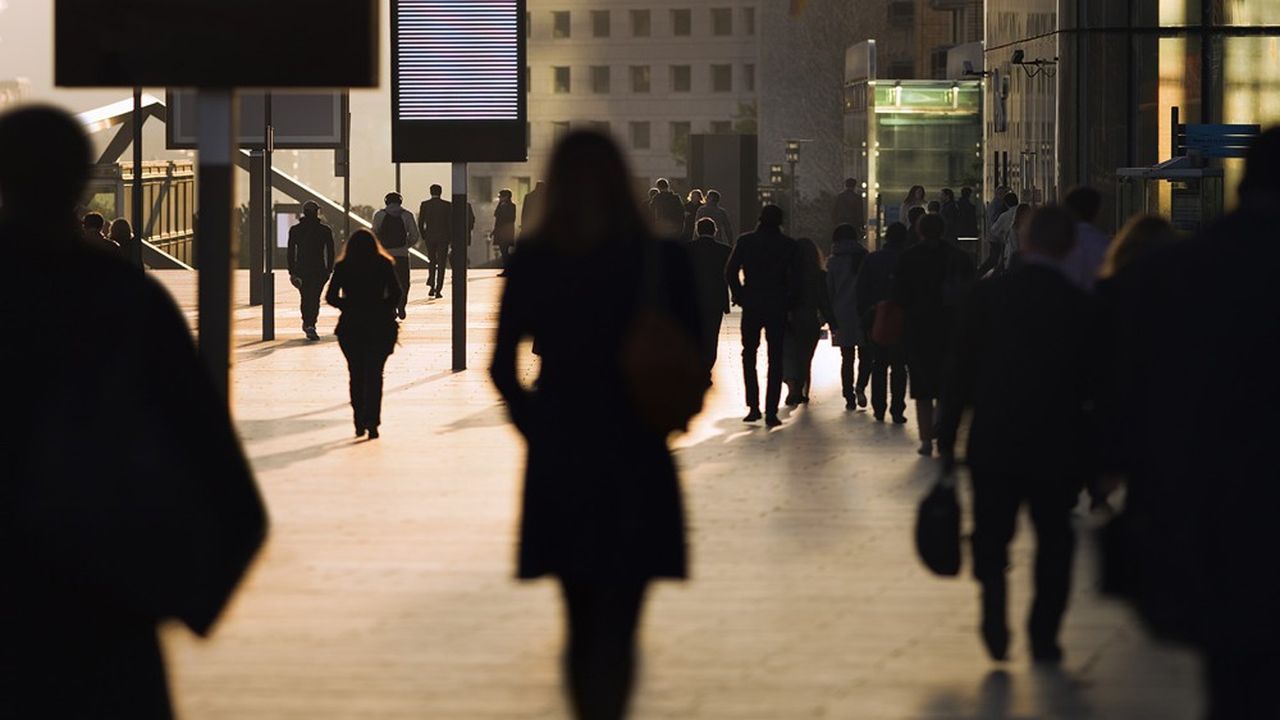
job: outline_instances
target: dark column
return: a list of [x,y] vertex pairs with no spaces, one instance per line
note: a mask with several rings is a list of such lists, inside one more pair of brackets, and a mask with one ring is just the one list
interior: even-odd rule
[[468,260],[467,195],[467,163],[452,163],[452,224],[453,228],[452,249],[452,302],[453,308],[452,329],[453,371],[464,371],[467,367],[466,349],[467,291],[466,281]]
[[264,101],[265,123],[263,162],[264,210],[262,297],[263,303],[262,326],[262,341],[270,341],[275,339],[275,320],[274,316],[275,304],[274,263],[276,228],[273,203],[273,173],[272,158],[274,147],[272,108],[272,93],[266,92]]
[[222,395],[229,399],[231,362],[233,262],[235,253],[233,239],[235,234],[232,214],[234,198],[234,154],[236,150],[236,120],[238,109],[234,92],[229,89],[209,89],[199,91],[197,103],[199,122],[198,149],[198,168],[199,184],[196,258],[199,272],[198,319],[199,352],[209,368],[215,386]]
[[133,96],[133,118],[132,136],[133,168],[131,210],[132,222],[135,239],[131,246],[130,259],[137,267],[142,267],[142,243],[145,232],[145,219],[143,213],[143,182],[142,178],[143,154],[143,140],[142,131],[144,120],[142,114],[141,99],[142,89],[135,86]]
[[264,217],[263,204],[264,199],[263,178],[263,159],[261,150],[250,151],[249,174],[249,215],[248,222],[250,236],[248,240],[249,266],[248,276],[250,305],[256,307],[262,305],[262,285]]

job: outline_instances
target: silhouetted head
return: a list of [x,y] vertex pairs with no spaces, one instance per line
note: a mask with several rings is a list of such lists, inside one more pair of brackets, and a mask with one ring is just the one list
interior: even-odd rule
[[443,192],[442,186],[438,184],[432,184],[429,188],[429,193],[431,197],[441,197]]
[[936,201],[930,201],[927,205],[927,209],[928,213],[933,214],[938,214],[941,209],[941,202],[934,200]]
[[713,219],[709,218],[703,218],[698,220],[695,227],[696,231],[699,236],[714,237],[717,232],[717,225]]
[[783,211],[779,206],[772,204],[767,204],[762,207],[759,217],[759,226],[769,228],[777,228],[781,227],[783,220]]
[[118,243],[122,244],[132,239],[133,235],[131,226],[128,220],[124,218],[117,218],[110,225],[109,237]]
[[1003,195],[1003,201],[1006,208],[1013,208],[1019,205],[1020,201],[1017,195],[1012,192],[1008,192]]
[[564,251],[576,252],[585,251],[605,243],[639,240],[647,237],[647,224],[635,201],[628,168],[620,151],[609,137],[594,131],[575,131],[564,137],[556,147],[551,158],[547,192],[547,212],[544,222],[548,242]]
[[1164,218],[1152,215],[1139,215],[1129,220],[1120,231],[1110,245],[1103,265],[1099,273],[1100,278],[1108,278],[1113,276],[1159,248],[1174,244],[1178,238],[1175,228]]
[[389,192],[384,197],[384,202],[388,205],[399,205],[403,203],[403,199],[399,192]]
[[1254,140],[1247,155],[1245,176],[1239,187],[1240,196],[1245,203],[1261,205],[1270,202],[1280,201],[1280,126],[1271,128]]
[[961,188],[961,199],[969,199],[972,195],[973,191],[971,187],[966,186]]
[[909,203],[921,203],[925,200],[926,192],[924,186],[916,185],[911,187],[906,197],[905,201]]
[[922,240],[929,242],[940,242],[945,231],[945,222],[938,214],[927,214],[923,217],[919,219],[918,232]]
[[372,232],[362,229],[354,232],[345,245],[338,260],[356,266],[373,265],[380,261],[390,263],[394,262],[386,252]]
[[1002,201],[1005,195],[1006,195],[1010,192],[1010,188],[1006,186],[1001,185],[996,187],[993,194],[993,199],[997,201]]
[[894,222],[889,225],[886,231],[886,246],[891,247],[895,247],[903,245],[907,242],[908,236],[908,229],[906,225],[900,222]]
[[320,206],[316,201],[308,200],[302,205],[303,216],[310,219],[314,219],[318,218],[320,210]]
[[664,178],[659,178],[655,183],[655,188],[660,192],[665,192],[669,190],[669,182]]
[[799,257],[801,265],[806,271],[820,271],[825,269],[825,262],[821,251],[816,244],[810,238],[802,237],[797,240],[799,252]]
[[713,189],[707,193],[706,197],[708,204],[714,205],[718,205],[721,200],[721,195],[719,191]]
[[849,190],[856,190],[858,186],[858,181],[854,178],[847,178],[844,182],[844,187]]
[[1076,228],[1077,222],[1073,213],[1063,207],[1052,205],[1039,208],[1032,213],[1024,236],[1021,240],[1022,247],[1027,252],[1058,260],[1065,258],[1075,246],[1077,232]]
[[657,187],[649,188],[648,195],[648,199],[651,200],[661,193],[660,192]]
[[832,242],[833,246],[844,242],[857,242],[859,233],[853,225],[845,223],[839,225],[833,230],[832,237]]
[[1077,221],[1092,224],[1096,219],[1101,206],[1102,196],[1096,189],[1088,186],[1079,186],[1069,191],[1065,197],[1063,203],[1064,207],[1076,216]]
[[955,195],[953,190],[949,188],[943,188],[941,191],[941,195],[944,201],[951,201],[955,200]]
[[67,227],[73,221],[75,208],[85,193],[92,159],[90,143],[79,123],[70,115],[61,110],[46,106],[26,106],[0,116],[0,211],[6,218],[29,220],[47,224],[50,217],[66,218]]
[[512,190],[506,188],[502,188],[499,192],[498,196],[500,201],[505,202],[511,202],[513,198],[513,194]]
[[907,219],[907,225],[911,228],[916,228],[919,221],[926,214],[926,210],[922,207],[916,206],[909,209]]
[[1020,241],[1024,238],[1028,228],[1028,224],[1033,212],[1032,206],[1026,203],[1020,203],[1017,207],[1010,210],[1013,214],[1012,228],[1016,238]]
[[699,189],[692,189],[688,195],[687,202],[701,204],[703,201],[703,192]]
[[97,212],[89,212],[83,216],[81,223],[83,228],[87,234],[102,234],[106,226],[106,222],[104,216]]

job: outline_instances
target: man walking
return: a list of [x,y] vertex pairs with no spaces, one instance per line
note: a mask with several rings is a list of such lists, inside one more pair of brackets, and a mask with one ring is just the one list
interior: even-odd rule
[[438,184],[434,184],[429,187],[430,198],[421,203],[418,219],[420,233],[427,252],[429,267],[429,275],[428,279],[429,297],[436,298],[443,297],[442,290],[450,243],[452,239],[452,203],[442,199],[443,188]]
[[859,182],[854,178],[847,178],[844,182],[844,189],[836,197],[832,213],[832,224],[834,228],[843,225],[849,225],[859,232],[858,241],[863,242],[866,223],[866,208],[865,201],[858,189]]
[[503,268],[499,276],[505,276],[509,258],[515,243],[516,235],[516,220],[517,210],[512,198],[512,190],[503,188],[499,193],[499,199],[494,211],[494,227],[491,233],[492,242],[497,248],[500,254]]
[[538,181],[530,191],[526,193],[522,203],[520,217],[520,235],[522,239],[538,231],[544,215],[546,202],[544,185],[543,181]]
[[333,270],[335,256],[334,239],[331,229],[319,219],[320,206],[314,201],[307,201],[303,206],[303,214],[299,222],[290,228],[288,236],[287,263],[291,283],[299,290],[301,301],[302,328],[308,340],[320,340],[316,328],[323,289]]
[[733,249],[725,269],[725,275],[733,303],[743,308],[742,325],[743,367],[748,413],[743,422],[755,422],[761,418],[756,360],[762,331],[768,345],[768,363],[765,414],[766,426],[773,427],[781,425],[778,414],[783,376],[784,338],[790,310],[795,302],[798,291],[796,241],[782,233],[783,212],[778,206],[770,204],[763,206],[756,231],[741,236]]
[[896,222],[888,225],[885,246],[867,256],[858,272],[855,291],[859,316],[862,320],[867,345],[870,349],[871,361],[871,406],[876,422],[883,422],[887,409],[895,424],[904,424],[908,421],[905,415],[907,387],[908,382],[905,351],[901,344],[881,345],[871,339],[877,307],[882,302],[890,300],[894,284],[894,275],[900,258],[908,243],[908,231],[904,223]]
[[405,319],[410,280],[409,249],[420,241],[419,228],[411,212],[403,208],[403,198],[398,192],[390,192],[384,198],[386,206],[374,215],[373,228],[377,238],[395,262],[395,271],[403,292],[398,306],[397,315],[401,320]]
[[649,206],[654,232],[661,238],[668,239],[678,237],[683,227],[684,215],[684,204],[678,195],[671,191],[669,182],[663,178],[659,178],[654,185],[659,192],[651,197]]
[[957,209],[956,234],[958,238],[979,238],[979,233],[977,209],[972,200],[972,187],[962,187],[960,197],[956,202]]
[[696,215],[698,220],[705,218],[713,220],[717,228],[716,239],[720,242],[731,246],[736,239],[733,231],[734,229],[729,214],[721,205],[722,195],[716,190],[710,190],[706,195],[706,203],[699,208]]
[[716,240],[717,230],[715,222],[709,218],[704,218],[696,222],[697,237],[686,244],[692,261],[698,293],[701,317],[703,358],[710,374],[717,359],[719,338],[723,317],[730,312],[729,294],[725,276],[725,268],[730,258],[731,247]]

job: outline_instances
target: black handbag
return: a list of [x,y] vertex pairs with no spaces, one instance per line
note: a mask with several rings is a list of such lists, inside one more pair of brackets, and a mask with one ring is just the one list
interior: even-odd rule
[[961,566],[960,509],[954,484],[947,475],[938,480],[930,491],[922,500],[918,508],[915,532],[916,549],[922,563],[938,576],[953,577],[959,574]]

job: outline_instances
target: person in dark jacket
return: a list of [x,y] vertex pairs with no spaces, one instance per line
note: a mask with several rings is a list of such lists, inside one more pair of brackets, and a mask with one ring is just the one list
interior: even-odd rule
[[298,223],[290,228],[287,246],[287,266],[291,282],[299,291],[301,300],[302,329],[310,341],[320,340],[316,328],[319,312],[321,295],[333,269],[335,258],[334,238],[331,229],[320,220],[318,203],[308,200],[303,207],[303,214]]
[[819,248],[810,238],[797,239],[797,271],[798,289],[796,302],[792,309],[784,343],[784,382],[789,389],[785,403],[790,407],[808,403],[812,362],[820,337],[823,324],[838,325],[831,307],[827,284],[827,277]]
[[681,234],[681,238],[686,241],[698,237],[696,226],[698,219],[698,211],[702,208],[704,200],[702,191],[698,188],[690,191],[684,206],[684,223]]
[[[866,220],[866,202],[859,189],[859,182],[854,178],[847,178],[844,183],[844,189],[836,197],[832,212],[832,226],[848,225],[861,232],[865,232]],[[859,240],[863,239],[861,234]]]
[[1058,636],[1069,595],[1074,539],[1070,516],[1089,469],[1091,435],[1086,411],[1092,397],[1093,313],[1089,301],[1067,276],[1061,265],[1075,243],[1076,231],[1071,213],[1051,205],[1037,211],[1031,221],[1021,267],[1007,274],[976,286],[961,311],[939,419],[938,445],[945,472],[955,468],[954,447],[963,411],[973,408],[966,459],[972,475],[974,516],[973,547],[974,575],[982,587],[981,636],[992,659],[1005,660],[1008,644],[1006,570],[1020,506],[1028,504],[1036,535],[1035,592],[1027,626],[1032,655],[1037,662],[1059,663],[1063,658]]
[[516,207],[512,199],[512,191],[504,188],[499,193],[498,202],[494,210],[494,225],[491,235],[493,244],[499,250],[503,269],[500,275],[505,276],[515,242],[516,236]]
[[694,271],[699,298],[703,358],[710,374],[717,359],[720,331],[723,319],[730,311],[729,294],[724,271],[731,253],[731,248],[715,239],[717,229],[713,220],[705,218],[697,222],[697,237],[687,244]]
[[978,209],[972,201],[972,188],[966,186],[961,188],[961,194],[956,203],[957,212],[955,233],[958,238],[979,238]]
[[797,274],[797,249],[795,241],[781,232],[783,213],[778,206],[770,204],[763,207],[756,230],[740,237],[734,247],[725,271],[733,303],[743,308],[741,325],[743,349],[742,357],[747,406],[749,410],[743,421],[752,423],[761,419],[759,389],[756,361],[762,332],[768,345],[768,367],[764,418],[769,428],[781,425],[778,415],[783,377],[784,345],[789,312],[796,302],[799,289]]
[[385,252],[393,258],[396,274],[402,289],[397,314],[400,319],[405,319],[410,285],[411,270],[409,261],[410,250],[420,242],[419,226],[412,213],[403,207],[403,199],[399,192],[390,192],[385,197],[386,206],[375,213],[373,220],[373,229],[376,238]]
[[77,119],[51,107],[27,106],[0,116],[0,246],[6,251],[0,281],[11,299],[4,314],[3,366],[11,379],[6,406],[20,420],[8,427],[0,469],[0,718],[118,718],[168,720],[173,716],[159,631],[172,618],[207,637],[266,536],[265,508],[222,397],[194,345],[188,325],[166,290],[112,250],[84,243],[74,208],[86,189],[93,157],[90,143]]
[[[833,314],[832,341],[841,351],[841,378],[842,394],[846,402],[846,409],[851,411],[867,405],[866,387],[871,375],[872,361],[867,350],[866,328],[863,324],[857,304],[856,290],[859,273],[868,253],[860,242],[864,229],[845,224],[837,226],[832,235],[832,255],[828,262],[827,274],[828,290]],[[860,358],[857,368],[855,383],[855,364]]]
[[654,231],[659,237],[668,239],[678,237],[683,227],[685,208],[678,195],[670,189],[670,184],[666,179],[660,178],[654,183],[659,193],[651,199],[649,209]]
[[928,214],[919,220],[920,243],[903,251],[896,273],[892,297],[904,311],[904,338],[912,395],[916,402],[917,422],[921,443],[919,454],[932,456],[933,448],[935,405],[940,396],[944,363],[952,333],[956,310],[974,279],[974,267],[969,255],[942,239],[946,224],[938,214]]
[[[635,322],[648,302],[668,310],[674,327],[693,342],[698,332],[697,293],[687,253],[681,245],[655,241],[633,194],[623,156],[609,138],[593,132],[574,132],[562,140],[551,159],[545,222],[513,258],[503,293],[490,374],[528,448],[519,536],[519,579],[553,575],[559,580],[568,614],[567,675],[574,716],[586,720],[618,720],[625,715],[634,674],[636,634],[646,591],[653,580],[687,576],[683,506],[677,473],[666,438],[641,421],[619,358]],[[517,368],[520,344],[529,338],[538,344],[542,359],[539,376],[532,388],[522,385]],[[661,269],[646,278],[650,259]]]
[[429,274],[427,283],[429,288],[429,297],[438,298],[443,297],[442,290],[450,245],[453,237],[452,222],[452,203],[442,199],[443,188],[438,184],[434,184],[429,187],[430,198],[420,204],[418,219],[421,237],[425,246],[429,265]]
[[905,224],[894,222],[886,230],[886,241],[883,247],[867,256],[858,273],[855,290],[857,307],[867,338],[871,360],[871,405],[874,417],[879,422],[883,422],[887,408],[895,424],[905,424],[907,420],[905,414],[908,380],[905,351],[901,344],[890,346],[877,344],[869,336],[874,324],[877,306],[891,298],[896,270],[901,256],[907,245],[908,231]]
[[132,262],[135,257],[135,252],[140,259],[140,249],[136,247],[140,240],[134,234],[128,220],[124,218],[117,218],[111,223],[108,237],[120,248],[121,256]]
[[943,218],[947,228],[944,233],[944,239],[950,242],[955,242],[959,236],[957,230],[960,212],[954,192],[951,188],[942,188],[941,193],[941,201],[938,212]]
[[104,216],[97,212],[89,212],[82,217],[82,231],[84,239],[92,245],[106,248],[117,253],[121,252],[120,245],[105,233],[106,223]]
[[332,306],[341,311],[336,333],[348,366],[350,378],[350,394],[356,437],[378,438],[381,421],[383,374],[386,361],[394,350],[398,332],[394,314],[400,303],[402,290],[395,275],[394,262],[371,233],[361,230],[353,233],[336,265],[325,299]]
[[545,215],[546,198],[543,181],[538,181],[530,191],[525,194],[522,202],[520,216],[520,237],[535,235]]

